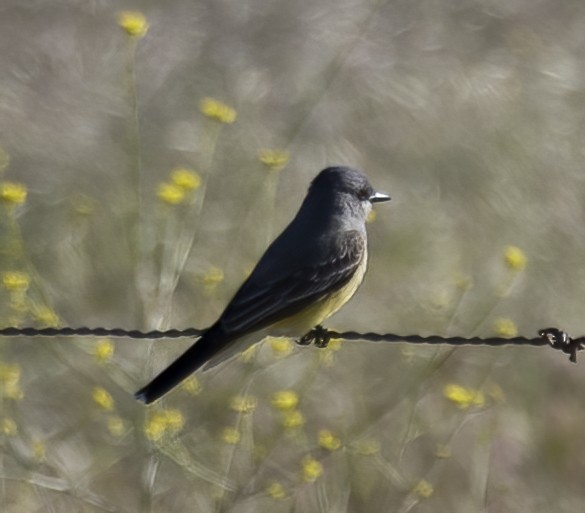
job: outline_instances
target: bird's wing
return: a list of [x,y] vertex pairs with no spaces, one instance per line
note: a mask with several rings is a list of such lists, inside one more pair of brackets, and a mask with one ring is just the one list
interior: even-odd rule
[[[238,291],[218,321],[225,333],[238,335],[252,332],[269,326],[301,311],[318,300],[340,289],[350,281],[365,255],[365,236],[357,230],[351,230],[336,238],[334,246],[325,251],[315,249],[315,253],[323,253],[319,261],[309,264],[302,264],[292,269],[283,268],[279,275],[266,279],[266,273],[253,273]],[[257,267],[261,268],[262,260]]]

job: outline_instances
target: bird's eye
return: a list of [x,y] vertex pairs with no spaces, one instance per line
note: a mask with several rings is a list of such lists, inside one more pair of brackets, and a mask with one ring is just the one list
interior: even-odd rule
[[358,199],[362,201],[369,200],[369,199],[371,195],[369,190],[365,188],[358,190],[358,194],[357,192]]

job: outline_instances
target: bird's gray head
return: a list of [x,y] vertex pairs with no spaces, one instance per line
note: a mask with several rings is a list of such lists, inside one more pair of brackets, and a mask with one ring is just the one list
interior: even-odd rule
[[321,202],[326,202],[330,200],[346,212],[351,212],[364,221],[373,203],[391,200],[389,196],[383,193],[376,192],[367,179],[360,171],[347,167],[337,166],[326,168],[319,173],[312,182],[308,194]]

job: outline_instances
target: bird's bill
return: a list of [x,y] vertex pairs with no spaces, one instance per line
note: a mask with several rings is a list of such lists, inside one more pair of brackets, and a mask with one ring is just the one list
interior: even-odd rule
[[384,193],[380,192],[375,192],[371,197],[370,195],[369,201],[372,203],[376,203],[389,201],[391,200],[390,196]]

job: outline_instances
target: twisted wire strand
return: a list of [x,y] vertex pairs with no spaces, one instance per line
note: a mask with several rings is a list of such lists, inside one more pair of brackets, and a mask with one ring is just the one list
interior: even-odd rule
[[[520,337],[507,338],[499,337],[490,337],[486,338],[476,337],[446,337],[435,335],[424,336],[416,335],[400,335],[389,333],[382,334],[373,332],[361,333],[353,331],[338,332],[318,326],[308,334],[301,338],[299,343],[305,345],[314,342],[317,347],[326,347],[331,339],[340,339],[353,341],[388,342],[423,344],[469,345],[478,346],[494,346],[498,347],[509,345],[532,346],[548,346],[561,351],[569,356],[570,361],[575,362],[577,353],[585,348],[585,337],[573,338],[563,331],[556,328],[546,328],[538,331],[539,336],[534,338]],[[59,327],[40,328],[26,327],[21,328],[13,327],[0,328],[0,336],[56,337],[61,336],[80,336],[121,337],[135,339],[148,339],[198,337],[205,333],[206,329],[188,328],[183,330],[173,329],[161,331],[155,330],[144,332],[137,330],[128,330],[119,328]]]

